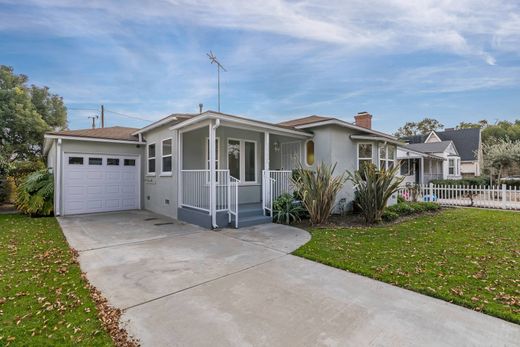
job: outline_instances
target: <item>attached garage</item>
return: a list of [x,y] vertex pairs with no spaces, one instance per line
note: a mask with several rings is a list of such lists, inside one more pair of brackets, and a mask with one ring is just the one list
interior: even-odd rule
[[140,141],[139,137],[131,134],[138,129],[131,128],[114,127],[105,128],[65,131],[45,135],[45,152],[48,157],[48,167],[53,171],[55,179],[55,215],[67,215],[140,209],[142,205],[142,166],[141,159],[144,152],[144,142]]
[[140,194],[139,190],[140,182],[138,157],[134,156],[105,155],[81,153],[65,153],[63,165],[63,214],[75,214],[135,209],[139,209]]

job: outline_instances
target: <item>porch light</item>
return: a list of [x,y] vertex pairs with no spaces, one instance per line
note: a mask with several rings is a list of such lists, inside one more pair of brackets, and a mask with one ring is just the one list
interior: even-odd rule
[[278,141],[276,140],[273,144],[275,152],[279,152],[280,150],[280,145]]

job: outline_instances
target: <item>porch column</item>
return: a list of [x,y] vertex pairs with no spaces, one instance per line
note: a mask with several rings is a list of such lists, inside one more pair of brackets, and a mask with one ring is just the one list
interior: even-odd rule
[[215,121],[211,120],[209,124],[209,171],[210,193],[210,212],[212,224],[213,229],[217,227],[216,220],[216,181],[215,183],[216,175],[215,167],[216,163],[215,152],[216,133],[215,135],[216,130]]
[[264,132],[264,170],[269,170],[270,168],[270,156],[269,158],[270,153],[269,149],[270,145],[270,135],[268,131]]
[[419,180],[420,184],[424,184],[424,157],[421,157],[420,160],[420,169]]

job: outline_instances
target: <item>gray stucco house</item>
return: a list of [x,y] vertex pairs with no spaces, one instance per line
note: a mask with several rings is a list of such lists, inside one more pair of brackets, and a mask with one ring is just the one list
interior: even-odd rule
[[[395,137],[371,129],[371,115],[365,112],[356,115],[354,124],[333,117],[311,116],[275,124],[207,110],[199,114],[173,114],[141,129],[118,127],[50,132],[45,135],[44,153],[47,157],[48,167],[53,170],[55,179],[55,214],[64,215],[135,209],[145,209],[164,215],[208,227],[243,226],[269,222],[273,198],[291,190],[290,176],[299,163],[311,169],[321,162],[337,164],[337,173],[356,169],[364,162],[373,162],[379,167],[392,167],[396,165],[398,141]],[[353,186],[347,183],[337,198],[349,203],[354,197]]]

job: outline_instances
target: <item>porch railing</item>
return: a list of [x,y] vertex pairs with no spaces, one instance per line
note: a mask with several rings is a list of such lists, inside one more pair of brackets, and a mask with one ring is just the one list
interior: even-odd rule
[[[210,170],[181,170],[182,199],[181,206],[209,212],[210,210]],[[216,170],[216,211],[228,211],[229,177],[229,170]]]
[[238,210],[238,188],[240,181],[233,176],[229,175],[228,194],[228,206],[229,224],[232,220],[232,216],[236,217],[235,218],[235,228],[238,228],[238,217],[239,219]]
[[292,171],[288,170],[262,170],[262,176],[263,198],[262,197],[264,211],[269,211],[272,216],[272,209],[273,201],[283,194],[287,193],[292,194],[294,187],[291,181]]

